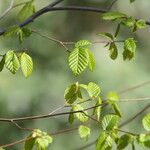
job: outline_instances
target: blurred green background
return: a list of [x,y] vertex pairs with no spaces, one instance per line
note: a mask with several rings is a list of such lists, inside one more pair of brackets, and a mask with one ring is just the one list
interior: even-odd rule
[[[0,74],[0,117],[14,117],[44,114],[50,112],[64,103],[63,93],[66,87],[73,82],[78,81],[82,83],[87,83],[92,81],[100,85],[103,99],[108,91],[119,91],[146,81],[150,79],[150,65],[149,61],[150,51],[149,49],[150,45],[149,39],[150,31],[150,26],[145,29],[138,31],[134,34],[131,34],[126,28],[122,28],[119,39],[123,39],[134,36],[138,42],[138,46],[135,60],[123,62],[121,54],[122,52],[122,44],[118,45],[120,54],[118,59],[114,61],[109,58],[107,49],[105,49],[103,44],[96,44],[91,47],[96,59],[96,64],[94,72],[92,73],[87,70],[79,77],[74,77],[71,72],[67,64],[67,54],[64,48],[59,45],[41,37],[33,33],[33,35],[20,44],[16,38],[8,38],[0,37],[0,46],[1,54],[11,49],[16,50],[27,49],[32,57],[34,62],[34,70],[32,75],[29,79],[25,79],[19,71],[15,76],[6,70],[2,71]],[[114,32],[116,25],[109,22],[105,22],[100,19],[100,14],[89,12],[76,12],[61,11],[59,12],[53,12],[42,15],[31,24],[28,26],[41,32],[42,33],[63,41],[77,41],[81,39],[86,39],[92,41],[97,41],[102,39],[97,34],[101,32]],[[75,131],[65,134],[58,135],[54,137],[54,142],[50,145],[49,149],[54,150],[73,150],[87,144],[91,141],[95,140],[99,133],[96,125],[92,129],[91,135],[87,143],[79,138],[77,131]],[[149,12],[150,4],[149,0],[137,0],[131,5],[128,0],[118,0],[113,7],[112,10],[117,10],[138,18],[149,20]],[[19,124],[24,127],[35,128],[39,128],[44,131],[51,133],[63,129],[71,127],[67,121],[67,116],[60,116],[62,117],[30,121]],[[11,124],[0,122],[0,144],[9,143],[24,138],[28,133],[20,130]],[[91,6],[101,8],[107,8],[111,4],[112,0],[66,0],[60,5],[76,5]],[[137,102],[120,103],[120,106],[123,113],[124,120],[132,116],[150,102],[146,101],[141,103]],[[122,98],[129,98],[150,97],[149,91],[150,85],[147,85],[119,96]],[[14,9],[2,20],[0,20],[0,30],[14,24],[17,23],[17,14],[22,7],[22,6]],[[145,132],[141,124],[141,120],[144,115],[143,113],[142,115],[122,129],[136,133]],[[50,3],[53,0],[35,0],[36,10],[37,10]],[[0,14],[8,7],[9,0],[0,0]],[[22,143],[13,147],[6,149],[11,150],[18,150],[22,149]],[[86,150],[93,150],[95,146],[91,146]],[[15,0],[15,4],[17,4],[24,1]],[[144,148],[136,146],[137,150],[143,150]],[[126,150],[130,150],[132,148],[127,146]],[[77,122],[73,126],[79,123]]]

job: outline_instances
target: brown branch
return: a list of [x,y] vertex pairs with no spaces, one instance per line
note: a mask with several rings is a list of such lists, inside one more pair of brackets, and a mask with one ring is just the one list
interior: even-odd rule
[[22,121],[26,121],[38,119],[50,118],[53,117],[66,115],[76,113],[80,113],[78,112],[82,113],[84,111],[90,110],[100,106],[104,107],[105,105],[106,107],[106,102],[103,102],[102,104],[86,108],[86,109],[76,111],[66,112],[52,114],[48,113],[49,114],[39,115],[26,117],[14,118],[8,119],[10,118],[0,118],[0,121],[3,122],[10,122],[14,121],[17,122]]
[[[70,6],[58,7],[54,7],[54,6],[64,0],[59,0],[55,1],[55,2],[48,5],[49,6],[44,7],[29,17],[22,22],[17,24],[14,24],[20,27],[21,28],[29,24],[35,20],[35,19],[44,14],[48,12],[55,11],[88,11],[98,13],[104,13],[109,11],[107,10],[93,7],[79,6]],[[4,34],[7,30],[8,29],[3,29],[5,30],[0,31],[0,36]],[[150,22],[148,21],[145,22],[147,23],[145,24],[150,25]]]

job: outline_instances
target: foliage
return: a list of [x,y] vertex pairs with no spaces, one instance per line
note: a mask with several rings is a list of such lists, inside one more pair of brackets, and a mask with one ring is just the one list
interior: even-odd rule
[[[120,101],[119,95],[115,92],[110,91],[106,96],[106,100],[102,99],[101,92],[101,87],[94,82],[90,82],[86,84],[80,84],[78,81],[69,85],[66,89],[64,93],[65,105],[63,106],[68,108],[70,112],[59,113],[61,114],[54,114],[57,115],[68,114],[68,123],[73,124],[76,120],[79,122],[78,131],[80,138],[88,140],[88,138],[93,130],[88,126],[89,120],[95,121],[98,125],[99,129],[99,135],[96,140],[95,150],[111,150],[113,146],[113,142],[116,144],[117,150],[125,149],[128,145],[132,145],[132,149],[135,149],[134,143],[136,143],[150,149],[150,113],[144,116],[142,120],[142,124],[144,129],[146,130],[145,133],[136,134],[120,130],[119,125],[120,121],[123,117],[121,110],[118,104]],[[115,23],[117,27],[114,34],[106,32],[100,33],[98,34],[107,40],[104,42],[109,52],[109,56],[112,60],[116,60],[120,52],[118,49],[118,44],[123,42],[123,46],[122,54],[123,60],[132,60],[135,58],[136,48],[137,48],[136,41],[133,37],[129,37],[123,40],[118,40],[118,36],[120,32],[120,28],[124,26],[129,29],[131,33],[135,33],[138,29],[142,29],[146,27],[146,21],[142,19],[137,19],[133,17],[118,11],[114,11],[112,12],[106,12],[101,15],[101,19]],[[92,52],[90,49],[95,43],[87,40],[80,40],[76,42],[73,42],[73,46],[71,47],[71,51],[67,49],[68,53],[68,65],[74,75],[77,76],[84,72],[86,68],[93,72],[95,67],[95,60],[92,48]],[[12,74],[16,74],[17,71],[21,68],[23,75],[27,78],[32,75],[33,67],[33,63],[32,58],[27,52],[22,50],[18,51],[14,50],[9,50],[3,55],[1,55],[2,58],[0,62],[0,72],[6,67]],[[35,9],[34,0],[30,0],[30,1],[23,3],[23,7],[21,9],[18,14],[18,19],[21,23],[11,27],[7,28],[4,34],[5,38],[16,36],[19,40],[20,44],[27,38],[31,36],[33,31],[29,28],[23,26],[29,23],[25,21],[32,22],[35,18]],[[34,129],[26,138],[24,144],[24,150],[46,150],[49,145],[53,142],[53,138],[49,134],[38,129]],[[106,114],[102,113],[104,106],[108,106],[111,108],[110,112]],[[57,42],[66,48],[65,42],[60,41],[53,39],[51,40]],[[38,12],[39,17],[42,11],[47,12],[50,7],[50,5],[44,10],[42,9],[40,13]],[[92,106],[88,108],[84,104],[90,101]],[[130,3],[132,3],[136,0],[130,0]],[[54,113],[46,115],[49,117]],[[9,122],[15,123],[12,119]],[[124,134],[120,136],[119,132]],[[87,110],[92,110],[91,112]]]

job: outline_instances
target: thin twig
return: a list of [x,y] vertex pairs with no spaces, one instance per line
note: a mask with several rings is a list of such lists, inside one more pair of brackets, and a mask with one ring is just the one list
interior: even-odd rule
[[144,86],[148,84],[150,84],[150,80],[149,80],[145,82],[144,82],[132,87],[130,87],[126,89],[122,90],[117,93],[122,94],[123,94],[127,92],[131,91]]
[[148,109],[150,108],[150,104],[146,105],[145,107],[132,117],[127,120],[121,124],[119,125],[119,129],[120,128],[128,124],[138,117],[139,116]]

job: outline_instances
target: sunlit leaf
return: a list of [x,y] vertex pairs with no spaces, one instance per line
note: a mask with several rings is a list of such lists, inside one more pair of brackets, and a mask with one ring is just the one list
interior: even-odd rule
[[88,50],[85,48],[75,48],[69,55],[68,59],[69,63],[69,66],[72,71],[74,74],[74,75],[78,75],[85,70],[86,67],[88,66],[89,58]]
[[126,15],[122,13],[118,12],[108,12],[103,14],[102,15],[102,19],[107,20],[112,20],[120,18],[122,18],[126,17]]
[[35,6],[33,5],[33,1],[29,1],[31,2],[27,2],[23,7],[18,14],[18,20],[21,21],[25,20],[26,18],[32,15],[35,11]]
[[117,127],[119,119],[120,118],[116,115],[107,115],[103,117],[102,122],[102,126],[103,130],[111,130],[116,127]]
[[29,55],[24,52],[25,53],[22,53],[20,60],[21,64],[21,68],[23,73],[26,78],[30,76],[32,74],[33,68],[33,64],[32,59]]
[[73,107],[73,111],[80,111],[82,112],[75,113],[75,116],[82,122],[86,122],[88,119],[87,115],[86,117],[87,111],[84,111],[84,108],[80,105],[73,105],[72,109]]
[[5,56],[5,65],[8,70],[12,73],[15,74],[16,72],[20,67],[20,65],[19,60],[17,56],[14,52],[15,51],[10,50],[12,51],[8,51]]
[[145,28],[146,27],[146,23],[145,20],[141,19],[137,21],[136,24],[137,28],[140,29]]
[[142,121],[144,129],[148,131],[150,131],[150,113],[148,113],[143,119]]
[[101,106],[100,106],[102,103],[102,101],[100,97],[99,96],[96,102],[97,103],[94,105],[99,107],[95,107],[93,110],[93,115],[95,115],[97,120],[99,121],[100,119],[101,110]]
[[100,87],[96,84],[92,82],[90,82],[87,87],[87,91],[89,95],[91,98],[96,97],[100,94]]
[[89,60],[88,66],[89,66],[90,71],[93,71],[95,66],[95,62],[93,54],[90,50],[88,50]]
[[79,83],[74,83],[76,84],[73,84],[66,88],[64,95],[64,99],[65,98],[67,103],[70,104],[74,103],[78,98],[82,98],[79,85],[77,84]]
[[90,128],[86,126],[80,125],[78,129],[79,134],[81,138],[83,138],[87,139],[89,137],[90,133]]
[[119,100],[119,97],[117,93],[115,92],[108,92],[106,97],[108,98],[106,99],[112,102],[115,102]]
[[86,47],[91,45],[91,43],[89,41],[85,40],[82,40],[78,41],[75,45],[76,48],[82,47]]

